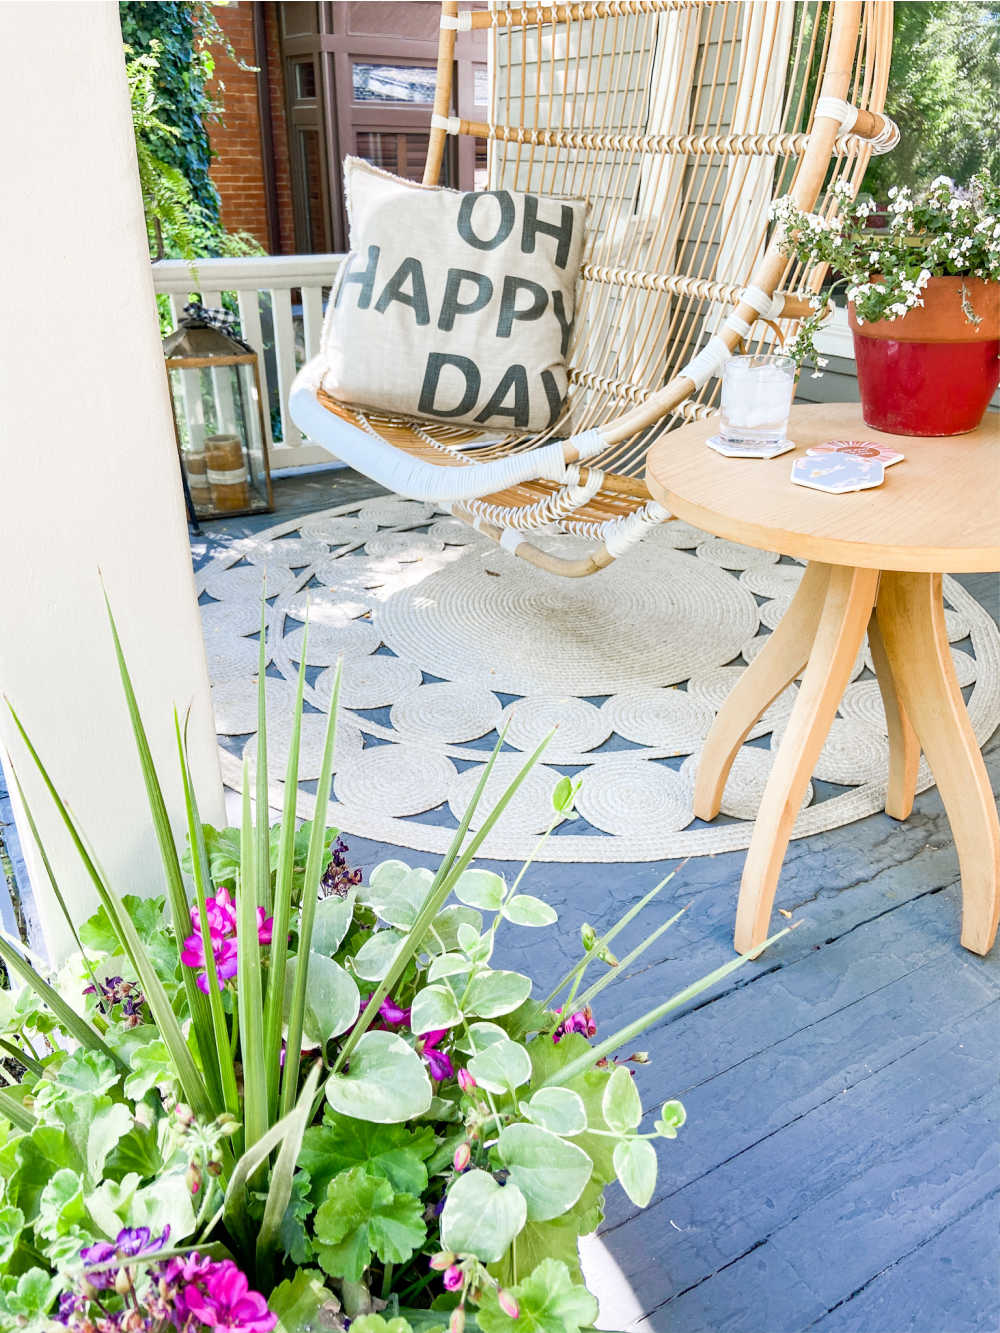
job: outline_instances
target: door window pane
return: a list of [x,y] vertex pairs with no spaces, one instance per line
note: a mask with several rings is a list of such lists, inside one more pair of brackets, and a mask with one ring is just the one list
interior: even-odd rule
[[384,131],[359,131],[356,136],[356,147],[357,155],[385,170],[404,178],[416,181],[421,181],[429,142],[429,134],[423,133]]
[[316,99],[316,86],[315,67],[312,60],[298,62],[294,63],[294,79],[295,95],[298,100],[305,100]]
[[301,200],[304,226],[309,253],[322,253],[328,248],[323,210],[322,185],[322,157],[319,133],[315,130],[304,129],[298,131],[299,162],[302,182]]
[[434,67],[406,66],[355,62],[352,67],[353,99],[357,102],[432,103],[434,97],[436,73]]

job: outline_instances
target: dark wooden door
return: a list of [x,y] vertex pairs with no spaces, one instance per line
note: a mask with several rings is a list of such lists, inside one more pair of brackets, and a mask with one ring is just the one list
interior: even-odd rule
[[[297,248],[306,252],[348,249],[347,224],[341,181],[341,162],[345,156],[356,155],[405,178],[421,180],[428,143],[429,124],[435,84],[440,8],[436,0],[409,0],[403,3],[325,1],[318,3],[280,3],[282,51],[288,112],[289,144]],[[454,84],[457,115],[485,120],[488,79],[485,32],[458,34]],[[465,139],[446,156],[442,183],[469,189],[485,185],[485,148]]]

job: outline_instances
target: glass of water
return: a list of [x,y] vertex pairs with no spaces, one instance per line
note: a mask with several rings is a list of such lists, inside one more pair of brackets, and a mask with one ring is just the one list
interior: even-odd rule
[[796,368],[791,357],[779,355],[744,355],[731,357],[724,365],[721,404],[721,437],[728,444],[753,443],[763,448],[777,447],[785,438],[794,389]]

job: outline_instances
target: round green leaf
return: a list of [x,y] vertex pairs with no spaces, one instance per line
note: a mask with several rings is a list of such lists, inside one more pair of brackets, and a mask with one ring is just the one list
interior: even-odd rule
[[531,1061],[526,1048],[508,1038],[492,1043],[469,1060],[468,1069],[478,1083],[489,1091],[499,1095],[515,1089],[528,1081],[532,1072]]
[[316,903],[312,938],[310,944],[311,951],[331,957],[341,944],[352,922],[356,896],[356,889],[351,889],[343,899],[334,895],[321,899]]
[[504,1128],[498,1138],[497,1147],[501,1159],[510,1171],[511,1179],[524,1195],[530,1221],[542,1221],[561,1216],[577,1202],[592,1173],[591,1157],[579,1147],[538,1126],[521,1123],[515,1123]]
[[480,963],[487,963],[492,955],[494,935],[490,932],[483,933],[464,922],[457,927],[457,940],[459,947],[470,961]]
[[[330,958],[314,952],[310,953],[302,1023],[302,1037],[305,1046],[323,1045],[326,1041],[347,1031],[357,1019],[360,1009],[360,994],[356,983],[346,970]],[[288,1021],[293,998],[298,959],[294,954],[287,959],[284,986],[284,1019]]]
[[619,1065],[614,1071],[604,1090],[602,1101],[602,1114],[609,1128],[619,1133],[624,1133],[637,1127],[642,1119],[641,1101],[629,1068]]
[[686,1121],[686,1111],[682,1103],[676,1100],[669,1100],[662,1105],[661,1118],[655,1122],[654,1127],[659,1134],[663,1137],[672,1139],[676,1137],[678,1129],[683,1126]]
[[399,1035],[383,1031],[368,1031],[362,1036],[351,1054],[347,1072],[330,1075],[325,1088],[326,1098],[337,1112],[354,1118],[379,1123],[399,1123],[421,1115],[428,1110],[433,1095],[431,1083],[421,1058]]
[[452,953],[443,953],[433,959],[428,969],[427,976],[429,981],[434,981],[442,978],[459,974],[469,970],[469,962],[464,955]]
[[655,1150],[649,1140],[638,1138],[620,1140],[616,1145],[613,1156],[614,1169],[621,1184],[631,1200],[639,1207],[646,1207],[652,1198],[657,1176],[657,1159]]
[[464,1005],[466,1014],[487,1018],[497,1017],[511,1012],[519,1007],[531,993],[532,983],[529,978],[513,971],[486,971],[473,978],[467,990]]
[[528,927],[539,927],[552,924],[558,919],[558,915],[552,907],[541,899],[530,895],[518,894],[502,907],[502,915],[515,924]]
[[388,929],[377,932],[365,943],[354,957],[354,969],[357,975],[368,981],[379,981],[387,974],[404,937],[394,930]]
[[391,925],[408,930],[415,922],[433,881],[433,873],[425,868],[411,869],[398,861],[390,861],[382,864],[373,871],[366,888],[360,892],[361,901],[372,908],[381,919]]
[[445,985],[431,985],[425,987],[416,994],[412,1002],[411,1015],[411,1027],[414,1033],[425,1033],[440,1029],[446,1029],[461,1023],[463,1015],[451,990]]
[[566,813],[572,808],[575,792],[572,779],[567,776],[562,776],[553,790],[552,799],[553,809],[559,813]]
[[563,1137],[572,1137],[585,1131],[588,1125],[586,1109],[582,1098],[569,1088],[552,1087],[539,1089],[522,1110],[537,1125]]
[[460,1176],[448,1191],[440,1222],[442,1243],[447,1249],[465,1254],[473,1254],[486,1263],[499,1261],[524,1226],[527,1218],[526,1200],[516,1185],[509,1182],[503,1187],[488,1172],[473,1168]]
[[428,932],[422,946],[430,954],[454,951],[458,946],[458,930],[463,925],[471,926],[478,937],[483,925],[482,915],[473,909],[459,904],[453,904],[446,907],[433,919],[433,932]]
[[485,1049],[495,1042],[507,1040],[509,1035],[498,1025],[490,1022],[473,1022],[468,1029],[468,1040],[464,1032],[455,1035],[459,1049],[474,1054]]
[[504,879],[493,872],[480,869],[472,869],[464,872],[457,881],[453,891],[458,900],[468,906],[490,911],[499,911],[506,888]]

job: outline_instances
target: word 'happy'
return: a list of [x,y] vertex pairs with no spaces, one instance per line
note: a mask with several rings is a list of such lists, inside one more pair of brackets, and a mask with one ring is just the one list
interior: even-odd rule
[[[359,251],[348,255],[335,298],[338,307],[350,287],[357,295],[357,308],[385,315],[395,305],[411,310],[415,327],[433,327],[444,333],[462,333],[462,320],[479,315],[468,328],[470,341],[491,334],[497,339],[510,339],[516,326],[554,317],[559,326],[560,357],[566,357],[574,316],[560,288],[549,291],[536,281],[509,273],[495,280],[481,272],[458,266],[447,268],[441,295],[429,295],[424,264],[416,257],[405,257],[390,274],[380,268],[381,246],[370,244],[363,262]],[[524,364],[507,365],[495,385],[484,385],[481,367],[470,356],[434,350],[427,354],[417,411],[422,415],[469,418],[481,404],[473,419],[484,424],[498,417],[510,418],[515,429],[527,429],[531,415],[531,378]],[[479,251],[493,251],[511,240],[518,214],[513,197],[505,190],[465,194],[456,219],[456,232],[463,243]],[[565,270],[573,242],[574,211],[561,204],[559,223],[539,217],[539,199],[525,194],[519,251],[533,255],[539,235],[555,242],[554,263]],[[551,369],[543,368],[537,373],[552,424],[560,411],[564,389]]]

